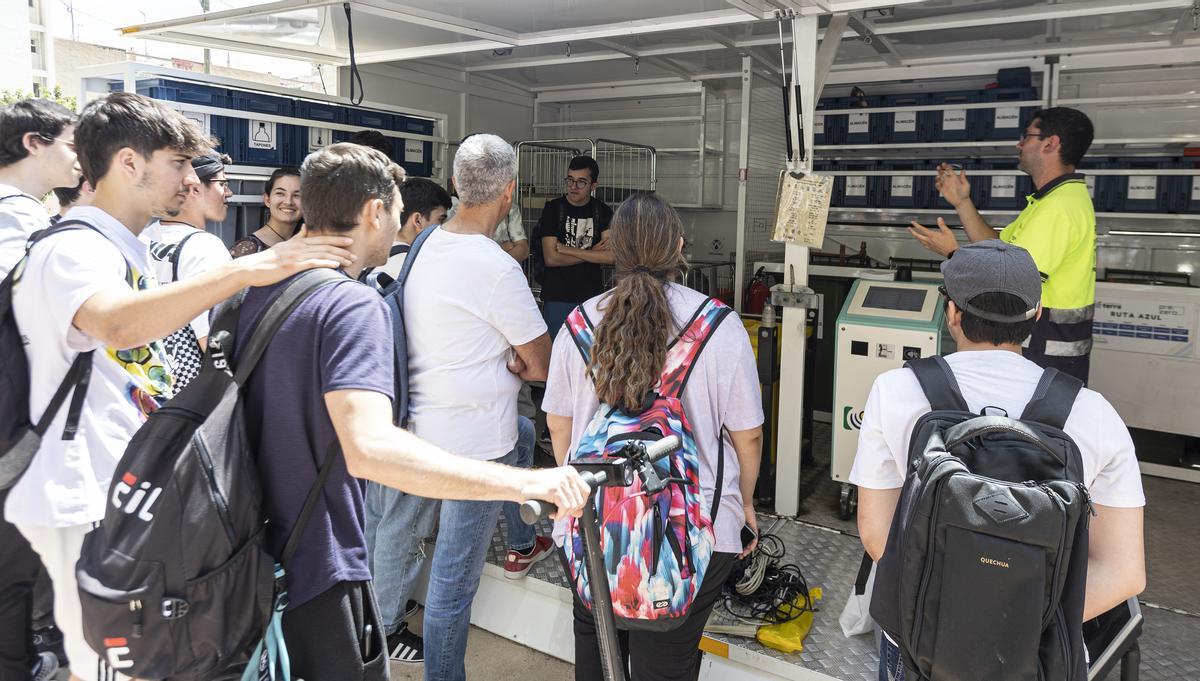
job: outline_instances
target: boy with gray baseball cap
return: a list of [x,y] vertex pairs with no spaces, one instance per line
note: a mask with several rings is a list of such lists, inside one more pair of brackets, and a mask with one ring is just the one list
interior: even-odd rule
[[[1017,419],[1033,396],[1044,370],[1022,355],[1022,345],[1030,337],[1041,310],[1041,276],[1028,251],[995,239],[960,246],[942,266],[947,325],[957,344],[957,351],[944,357],[971,412],[1005,413]],[[1085,481],[1097,511],[1089,526],[1088,578],[1083,621],[1094,618],[1141,592],[1145,584],[1143,529],[1143,495],[1139,467],[1128,430],[1116,411],[1100,394],[1085,388],[1079,392],[1063,430],[1075,441],[1082,453]],[[850,481],[859,487],[858,527],[863,545],[874,561],[882,557],[906,472],[908,447],[915,425],[932,408],[913,371],[903,368],[886,372],[876,379],[867,401]],[[880,679],[902,681],[905,675],[897,646],[885,634],[880,649]]]

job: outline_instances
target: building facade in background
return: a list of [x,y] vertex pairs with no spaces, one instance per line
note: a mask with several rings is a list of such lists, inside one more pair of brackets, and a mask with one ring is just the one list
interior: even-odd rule
[[53,87],[56,81],[53,34],[51,29],[54,13],[45,6],[49,0],[0,0],[0,57],[0,90],[17,90],[40,94]]

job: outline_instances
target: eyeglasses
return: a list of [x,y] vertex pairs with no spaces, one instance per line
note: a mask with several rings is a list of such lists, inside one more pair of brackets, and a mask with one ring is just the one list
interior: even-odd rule
[[582,188],[589,186],[593,182],[589,179],[585,178],[574,179],[568,177],[564,179],[564,184],[569,187]]
[[1019,139],[1023,142],[1029,137],[1035,137],[1042,140],[1046,139],[1052,135],[1044,133],[1035,133],[1023,130],[1020,134]]
[[209,184],[219,185],[223,189],[228,189],[229,185],[229,180],[225,179],[214,179],[205,181]]
[[61,142],[74,152],[76,146],[73,140],[59,138],[38,134],[37,136],[43,140],[51,144],[55,142]]

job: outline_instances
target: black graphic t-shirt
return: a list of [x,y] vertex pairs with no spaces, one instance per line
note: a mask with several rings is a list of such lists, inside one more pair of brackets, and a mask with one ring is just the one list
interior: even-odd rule
[[[601,241],[603,232],[608,229],[612,218],[612,210],[603,202],[593,197],[587,205],[579,207],[570,204],[565,197],[559,197],[546,203],[535,231],[535,238],[539,245],[543,237],[553,236],[562,244],[569,247],[589,250]],[[601,266],[593,263],[581,263],[564,267],[546,267],[542,287],[542,301],[580,303],[603,292],[603,280]]]

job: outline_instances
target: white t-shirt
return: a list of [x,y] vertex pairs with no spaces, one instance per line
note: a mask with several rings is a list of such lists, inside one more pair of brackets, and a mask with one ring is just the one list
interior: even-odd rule
[[[850,476],[850,483],[870,489],[895,489],[903,486],[910,438],[917,420],[931,409],[914,373],[907,369],[895,369],[880,375],[875,381],[866,404],[856,457]],[[1114,408],[1097,392],[1085,388],[1079,394],[1064,428],[1081,450],[1084,469],[1084,480],[1094,503],[1115,507],[1139,507],[1145,504],[1139,468],[1130,434]],[[1000,407],[1012,418],[1019,418],[1033,394],[1044,370],[1016,353],[1005,351],[968,351],[954,353],[945,357],[953,372],[966,402],[972,412],[979,413],[986,407]]]
[[517,394],[522,380],[506,369],[510,348],[532,342],[548,331],[518,264],[493,241],[482,234],[455,234],[439,228],[426,239],[409,274],[405,290],[405,321],[410,367],[411,430],[418,436],[463,457],[490,461],[511,452],[517,437]]
[[[232,261],[229,252],[218,236],[181,223],[163,223],[156,220],[142,232],[139,238],[150,246],[150,257],[156,280],[161,284],[174,283],[172,263],[156,245],[176,245],[191,234],[178,256],[178,280],[186,280]],[[209,316],[207,311],[192,320],[190,324],[198,339],[208,336],[210,328]]]
[[49,214],[41,203],[35,198],[24,193],[10,185],[0,184],[0,214],[0,278],[4,277],[23,257],[28,239],[34,232],[49,227]]
[[[721,429],[722,425],[732,431],[750,430],[763,424],[764,419],[755,359],[747,332],[735,314],[730,314],[717,328],[702,351],[683,391],[682,402],[700,452],[700,481],[706,504],[710,510],[715,487],[719,438],[723,439],[724,466],[721,499],[715,525],[716,551],[736,553],[742,550],[740,531],[745,522],[744,503],[740,491],[740,466],[730,438]],[[555,341],[542,409],[550,414],[573,418],[570,451],[574,451],[599,407],[599,402],[580,353],[564,324]],[[669,284],[668,299],[678,334],[707,296],[679,284]],[[607,293],[584,302],[584,310],[595,325],[603,316],[601,304]],[[556,523],[555,539],[561,545],[563,537],[563,523]]]
[[161,342],[118,352],[72,326],[73,318],[83,303],[97,293],[126,285],[126,261],[139,290],[155,286],[146,246],[117,220],[95,207],[74,207],[65,219],[84,219],[104,234],[85,228],[51,238],[35,246],[14,294],[14,317],[25,339],[31,375],[30,416],[39,419],[78,352],[95,350],[92,373],[76,437],[68,442],[61,439],[68,409],[66,404],[59,410],[27,471],[12,489],[5,507],[5,517],[13,523],[60,528],[102,520],[111,477],[131,438],[147,417],[173,394],[173,380]]

